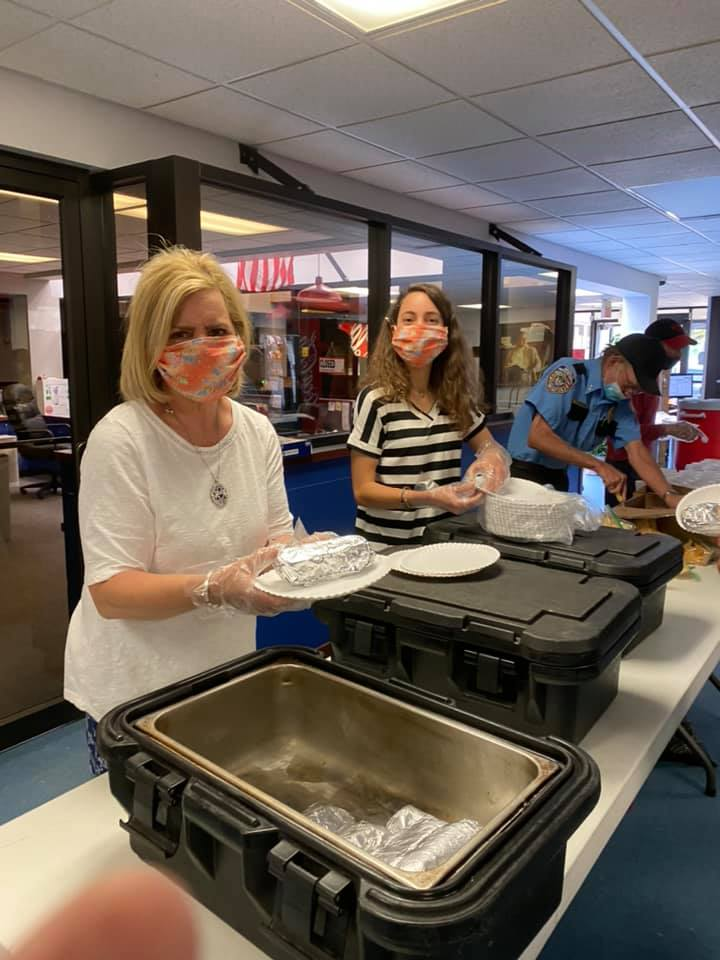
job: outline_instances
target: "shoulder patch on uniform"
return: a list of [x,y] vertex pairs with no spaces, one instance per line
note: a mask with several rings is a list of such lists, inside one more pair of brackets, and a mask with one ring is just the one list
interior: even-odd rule
[[550,373],[546,381],[546,388],[548,392],[555,394],[567,394],[574,386],[577,379],[576,374],[572,367],[563,365],[557,368]]

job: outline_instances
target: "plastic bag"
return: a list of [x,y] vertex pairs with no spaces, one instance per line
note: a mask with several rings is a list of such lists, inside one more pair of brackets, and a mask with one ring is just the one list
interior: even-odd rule
[[594,509],[581,495],[563,493],[536,483],[511,477],[499,492],[486,494],[478,510],[478,520],[483,529],[496,536],[522,541],[555,542],[571,545],[577,532],[593,532],[601,527],[603,519],[603,510]]

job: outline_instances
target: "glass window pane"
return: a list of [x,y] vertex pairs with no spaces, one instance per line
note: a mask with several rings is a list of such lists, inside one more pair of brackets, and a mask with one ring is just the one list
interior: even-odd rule
[[428,240],[393,231],[391,258],[391,285],[390,298],[393,302],[400,291],[413,283],[422,282],[433,283],[440,287],[453,303],[459,324],[462,329],[477,364],[476,372],[479,376],[479,361],[483,258],[481,253],[454,246],[439,245]]
[[62,701],[64,648],[68,619],[68,604],[63,525],[62,471],[72,453],[62,439],[70,437],[69,385],[65,344],[65,315],[60,238],[61,204],[55,200],[3,188],[0,182],[0,221],[5,224],[0,241],[0,569],[2,573],[2,613],[0,617],[0,654],[4,666],[0,680],[0,726]]
[[504,258],[501,262],[501,295],[499,315],[499,373],[496,394],[496,410],[500,412],[515,411],[522,405],[531,388],[554,358],[554,349],[558,272],[547,268],[528,265]]
[[367,364],[368,341],[367,337],[368,251],[367,224],[204,184],[201,193],[202,248],[215,254],[240,291],[254,329],[254,343],[247,362],[245,387],[240,399],[267,412],[280,434],[297,436],[350,430],[352,405]]

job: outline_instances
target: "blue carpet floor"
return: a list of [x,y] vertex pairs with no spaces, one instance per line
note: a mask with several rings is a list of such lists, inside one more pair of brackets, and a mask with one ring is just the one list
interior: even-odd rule
[[[716,960],[720,955],[720,797],[711,800],[703,795],[704,775],[699,769],[663,764],[654,770],[544,950],[542,960],[679,960]],[[83,723],[74,723],[0,753],[0,824],[90,779]],[[713,756],[720,760],[720,693],[707,684],[689,714],[697,733]]]

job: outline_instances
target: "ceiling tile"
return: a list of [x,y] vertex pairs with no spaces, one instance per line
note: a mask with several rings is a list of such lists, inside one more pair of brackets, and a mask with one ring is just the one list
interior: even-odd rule
[[704,257],[720,257],[720,245],[714,249],[714,251],[709,244],[707,246],[683,245],[671,245],[655,248],[651,251],[657,256],[667,257],[682,260],[686,259],[693,260]]
[[559,216],[578,215],[599,212],[610,212],[641,207],[641,203],[633,197],[620,191],[610,190],[601,192],[565,197],[555,197],[536,201],[536,205],[547,213]]
[[720,55],[720,43],[716,42],[686,49],[678,50],[650,58],[650,63],[681,98],[690,106],[711,103],[717,100],[720,95],[717,77],[717,66]]
[[370,145],[334,130],[326,130],[304,136],[274,142],[266,147],[267,151],[321,167],[328,170],[340,172],[351,169],[389,163],[399,159],[397,155]]
[[346,34],[284,0],[221,0],[200,4],[192,0],[116,0],[78,18],[74,23],[105,37],[214,81],[229,81],[294,62],[303,57],[313,57],[347,46],[355,41]]
[[669,219],[662,214],[648,207],[643,207],[637,210],[587,214],[567,218],[575,223],[594,228],[601,228],[605,226],[619,226],[635,224],[667,223]]
[[522,204],[505,202],[493,205],[463,209],[462,212],[494,223],[510,223],[518,221],[526,221],[533,218],[537,215],[537,211],[532,208]]
[[0,53],[0,66],[31,74],[46,80],[102,98],[137,107],[168,98],[194,92],[206,86],[206,82],[176,69],[64,24],[56,25]]
[[107,0],[13,0],[20,6],[44,13],[53,18],[68,20],[102,5]]
[[648,237],[642,240],[642,246],[646,249],[659,249],[670,246],[697,247],[703,248],[709,246],[707,240],[690,230],[684,230],[680,233],[664,236],[659,236]]
[[401,161],[401,162],[351,171],[347,175],[379,187],[403,193],[415,192],[440,187],[459,185],[460,181],[425,167],[412,161]]
[[13,253],[33,253],[39,248],[46,247],[48,242],[47,238],[27,236],[24,232],[17,232],[13,233],[4,233],[0,234],[0,250]]
[[541,83],[516,88],[478,98],[478,104],[529,134],[537,135],[656,113],[673,109],[674,103],[635,62],[625,62],[608,67],[563,77]]
[[548,79],[561,74],[576,72],[626,59],[624,51],[594,19],[574,0],[553,0],[553,4],[539,3],[535,0],[513,0],[416,28],[402,31],[377,41],[378,46],[404,62],[421,70],[423,74],[464,95],[477,95]]
[[32,196],[9,198],[0,194],[0,215],[18,217],[34,221],[36,225],[38,221],[45,223],[59,223],[59,203],[48,203],[36,200]]
[[[569,228],[569,225],[565,224],[565,230],[552,231],[552,238],[553,242],[565,244],[573,247],[582,245],[585,250],[584,244],[588,242],[588,238],[602,239],[593,234],[589,231]],[[513,224],[514,228],[518,224]]]
[[655,204],[673,212],[681,218],[700,217],[705,215],[720,214],[720,176],[685,181],[655,184],[639,188],[638,192]]
[[0,50],[8,47],[31,36],[51,24],[52,20],[39,13],[19,7],[4,0],[0,0],[0,24],[2,28],[0,35]]
[[532,220],[514,222],[513,227],[514,231],[519,231],[533,235],[548,235],[560,232],[567,232],[569,225],[565,222],[561,220],[547,219],[534,219]]
[[472,185],[462,185],[458,186],[413,192],[410,195],[418,199],[450,209],[460,209],[468,207],[475,207],[488,206],[492,204],[503,202],[505,198],[498,194],[480,187]]
[[333,125],[344,125],[428,106],[448,99],[448,92],[368,47],[359,44],[351,49],[333,53],[255,77],[237,84],[238,88],[273,103]]
[[583,251],[590,252],[604,252],[602,253],[627,251],[629,249],[626,245],[618,241],[604,239],[596,234],[587,233],[591,239],[574,241],[574,246]]
[[714,103],[704,107],[696,108],[694,112],[707,126],[714,135],[720,138],[720,103]]
[[515,200],[529,200],[589,193],[595,191],[607,191],[608,184],[587,171],[577,167],[567,169],[542,175],[498,180],[483,184],[489,189]]
[[693,0],[690,9],[684,0],[596,0],[600,8],[641,53],[646,54],[688,46],[720,38],[720,4],[715,0]]
[[515,177],[558,170],[568,165],[564,159],[540,144],[528,139],[522,139],[494,145],[438,155],[426,158],[424,162],[433,167],[469,180],[478,181],[488,181],[502,176]]
[[605,236],[619,240],[628,240],[636,243],[644,238],[659,237],[686,236],[688,231],[679,224],[669,222],[650,224],[595,228]]
[[701,149],[649,158],[602,164],[592,168],[621,186],[634,187],[672,180],[687,179],[694,179],[699,177],[720,175],[720,151],[711,147],[706,149]]
[[709,231],[716,231],[720,230],[720,216],[710,216],[706,217],[701,217],[687,218],[685,222],[690,226],[703,232]]
[[150,108],[150,112],[168,119],[253,145],[277,139],[305,134],[321,129],[319,125],[248,97],[237,91],[223,87],[209,90]]
[[663,115],[638,118],[545,136],[542,142],[582,163],[594,164],[665,154],[707,146],[709,141],[687,117],[682,111],[674,111]]
[[[37,221],[26,218],[3,215],[1,206],[0,209],[0,234],[29,229],[37,227]],[[53,230],[57,231],[58,227],[51,224],[44,229],[49,230]]]
[[464,101],[452,101],[407,114],[350,126],[346,128],[348,132],[410,157],[421,157],[426,155],[484,145],[517,138],[521,135],[500,121]]

